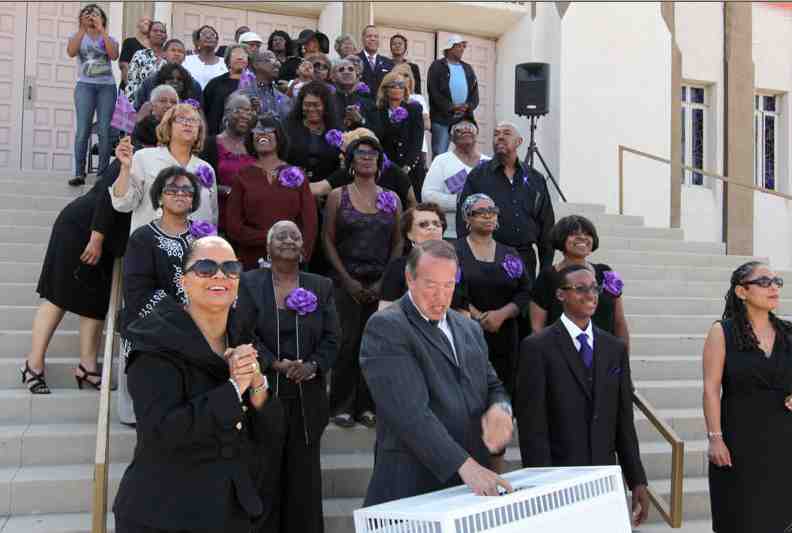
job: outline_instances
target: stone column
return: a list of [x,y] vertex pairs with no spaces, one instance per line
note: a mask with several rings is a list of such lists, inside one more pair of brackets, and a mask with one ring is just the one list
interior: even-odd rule
[[154,12],[154,1],[131,1],[127,0],[123,2],[123,35],[119,42],[124,38],[130,37],[135,35],[137,22],[142,16],[147,15],[153,18]]
[[[753,184],[753,162],[754,66],[752,56],[752,5],[748,2],[724,2],[724,74],[725,82],[724,175],[738,181],[749,185]],[[753,255],[754,208],[753,191],[737,186],[724,185],[724,233],[728,254]]]
[[368,25],[373,23],[373,3],[370,1],[348,1],[343,3],[342,32],[352,34],[360,47],[362,47],[361,37],[363,28]]
[[683,173],[681,167],[682,157],[681,140],[681,99],[682,77],[682,54],[675,38],[675,2],[662,2],[661,7],[661,13],[671,35],[671,123],[670,127],[671,131],[670,156],[671,163],[670,172],[670,228],[681,228],[681,185]]

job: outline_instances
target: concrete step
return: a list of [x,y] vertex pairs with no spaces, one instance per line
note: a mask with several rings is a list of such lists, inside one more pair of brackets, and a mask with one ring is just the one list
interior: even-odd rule
[[31,306],[37,306],[41,303],[41,299],[36,291],[36,283],[8,283],[0,282],[0,300],[4,304],[8,305]]
[[[33,319],[39,306],[24,306],[0,305],[0,323],[5,328],[15,330],[31,330]],[[76,330],[79,326],[79,317],[71,313],[67,313],[62,320],[60,327],[67,330]],[[0,295],[0,303],[5,299]]]
[[[40,244],[8,243],[4,243],[0,248],[0,261],[8,261],[31,262],[41,264],[45,256],[47,245],[46,243]],[[8,281],[4,277],[3,281]]]
[[39,244],[46,244],[49,242],[51,231],[50,227],[30,225],[0,225],[0,243],[16,243]]
[[592,255],[592,262],[607,263],[619,272],[625,265],[637,265],[656,266],[662,269],[672,265],[686,267],[718,267],[728,269],[733,269],[746,262],[756,260],[766,260],[750,256],[745,256],[671,252],[653,252],[626,250],[606,250],[600,249]]
[[664,522],[653,522],[641,525],[637,528],[633,529],[633,533],[668,533],[672,531],[676,533],[712,533],[712,523],[710,519],[704,520],[685,520],[679,529],[670,530],[668,525]]
[[[731,275],[734,269],[744,262],[744,257],[737,261],[730,267],[726,265],[716,267],[712,266],[696,266],[677,264],[667,264],[653,263],[647,260],[643,264],[615,263],[607,260],[602,256],[593,261],[607,263],[622,276],[627,286],[627,282],[633,283],[639,280],[655,284],[658,290],[664,290],[666,282],[697,283],[705,282],[720,284],[721,290],[724,295],[728,288]],[[719,257],[690,254],[676,254],[681,255],[683,260],[687,257]],[[780,276],[787,277],[788,271],[777,271]],[[736,256],[718,256],[727,259]],[[648,257],[654,254],[646,253]],[[617,259],[631,259],[622,257]],[[636,252],[624,252],[631,254]],[[653,260],[659,260],[656,256]]]
[[[700,439],[707,433],[702,408],[699,404],[696,408],[674,409],[656,409],[658,416],[673,428],[679,438],[687,442]],[[635,410],[635,425],[637,434],[642,445],[654,442],[666,442],[661,435],[641,412]]]
[[2,182],[3,190],[8,193],[20,195],[68,197],[75,198],[80,196],[91,189],[94,183],[91,179],[91,184],[83,187],[75,187],[68,185],[67,180],[6,180]]
[[557,203],[553,205],[557,219],[573,214],[581,215],[585,216],[589,214],[604,214],[606,210],[605,205],[601,204],[576,203],[572,202],[562,202]]
[[68,196],[45,196],[4,193],[0,195],[0,209],[33,210],[59,211],[75,198]]
[[598,234],[601,238],[606,237],[639,238],[654,239],[683,240],[684,236],[683,230],[676,228],[661,228],[612,224],[601,225],[596,227]]
[[600,239],[600,245],[599,249],[603,251],[620,250],[633,250],[651,252],[674,252],[704,254],[714,254],[721,255],[725,253],[725,245],[722,243],[686,241],[669,239],[645,238],[628,238],[620,237],[602,236]]
[[59,214],[60,210],[32,210],[10,209],[0,209],[0,224],[5,225],[17,225],[38,226],[50,228]]
[[[46,357],[45,375],[48,386],[52,389],[76,389],[77,385],[72,372],[80,362],[78,355],[71,357]],[[17,389],[28,390],[22,383],[19,369],[23,368],[25,361],[24,354],[18,358],[0,358],[0,390]],[[99,371],[101,372],[101,359],[100,357]]]
[[[23,389],[10,390],[0,390],[0,428],[4,425],[49,424],[96,423],[99,398],[99,391],[68,389],[52,389],[52,395],[34,395]],[[112,403],[115,403],[115,395],[113,395]]]
[[631,373],[634,380],[680,380],[703,379],[702,360],[701,356],[632,356],[630,360]]
[[[74,176],[68,173],[48,173],[37,171],[4,171],[0,176],[0,182],[15,182],[19,181],[38,182],[53,184],[59,184],[66,183]],[[84,187],[89,187],[95,182],[96,174],[89,174],[86,181],[89,184]]]
[[[32,337],[30,330],[30,326],[25,330],[0,330],[0,359],[9,358],[16,360],[22,360],[31,349]],[[75,329],[69,330],[57,329],[52,338],[47,352],[47,356],[52,357],[69,357],[79,354],[79,344],[78,331]]]
[[718,314],[714,313],[708,316],[692,315],[640,315],[632,314],[629,309],[627,312],[627,320],[631,333],[642,334],[667,333],[690,334],[706,334],[714,321],[718,319]]
[[609,214],[605,213],[574,213],[560,210],[556,212],[556,221],[565,216],[571,214],[581,214],[587,218],[598,228],[608,226],[634,226],[643,227],[644,221],[643,216]]
[[[729,287],[729,279],[710,281],[692,281],[665,279],[661,280],[657,279],[652,280],[640,279],[635,277],[627,278],[621,269],[619,272],[625,280],[625,298],[668,298],[677,296],[681,298],[706,298],[718,300],[722,302]],[[632,275],[640,275],[640,271],[631,271]]]
[[634,380],[635,389],[642,394],[655,408],[662,409],[672,409],[691,408],[700,406],[702,402],[703,385],[701,380],[652,380],[648,381]]
[[[683,519],[685,522],[689,521],[700,521],[709,520],[711,515],[708,478],[705,476],[701,477],[685,477],[683,485]],[[667,502],[670,501],[670,488],[671,484],[669,479],[654,480],[649,483]],[[650,511],[649,521],[656,523],[663,522],[656,510],[652,507]]]
[[631,333],[630,338],[630,349],[631,355],[647,355],[651,356],[658,355],[689,355],[702,353],[706,331],[696,334],[643,334]]
[[23,262],[13,259],[9,261],[0,261],[0,280],[5,283],[30,283],[37,284],[41,271],[43,256],[32,262]]

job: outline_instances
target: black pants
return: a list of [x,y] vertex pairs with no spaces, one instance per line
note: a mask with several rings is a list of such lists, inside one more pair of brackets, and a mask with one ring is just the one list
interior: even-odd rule
[[[417,202],[422,202],[422,188],[427,171],[426,162],[426,155],[422,152],[418,158],[415,165],[411,170],[409,176]],[[402,210],[406,210],[405,205]]]
[[270,499],[272,507],[270,513],[260,526],[255,529],[256,533],[324,533],[324,522],[322,504],[322,486],[319,439],[306,445],[306,438],[300,398],[286,399],[276,399],[283,407],[285,429],[283,445],[280,454],[273,458],[278,464],[266,470],[272,473],[271,479],[265,481],[266,487],[261,499]]
[[356,302],[348,292],[337,283],[335,289],[335,299],[341,330],[341,343],[337,359],[331,374],[330,400],[330,412],[332,417],[341,414],[347,414],[357,417],[366,411],[374,411],[374,404],[367,386],[360,369],[359,356],[363,330],[368,319],[377,310],[378,302],[363,304]]
[[221,530],[168,530],[156,528],[153,528],[135,523],[122,518],[116,515],[115,519],[116,525],[115,533],[250,533],[251,529],[241,530],[234,530],[225,528]]

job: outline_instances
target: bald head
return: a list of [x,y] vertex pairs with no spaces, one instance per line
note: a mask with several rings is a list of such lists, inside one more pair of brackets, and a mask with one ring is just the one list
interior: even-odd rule
[[509,122],[500,122],[495,127],[493,133],[493,154],[502,161],[507,162],[513,162],[517,156],[517,151],[524,139],[519,132],[517,126]]

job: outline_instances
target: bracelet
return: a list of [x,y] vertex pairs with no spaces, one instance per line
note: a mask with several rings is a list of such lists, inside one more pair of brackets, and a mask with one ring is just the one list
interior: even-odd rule
[[721,438],[722,440],[723,434],[722,432],[708,432],[707,435],[708,439],[711,440],[714,438]]
[[267,390],[269,385],[267,380],[266,375],[262,376],[264,380],[262,384],[261,385],[257,387],[251,386],[250,389],[250,395],[254,395]]

